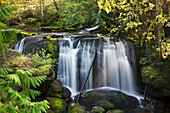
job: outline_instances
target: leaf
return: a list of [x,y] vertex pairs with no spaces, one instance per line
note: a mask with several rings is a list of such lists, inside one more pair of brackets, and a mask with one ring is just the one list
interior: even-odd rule
[[7,75],[7,78],[11,79],[9,80],[14,80],[15,84],[20,85],[21,85],[21,82],[19,76],[16,74],[11,74]]

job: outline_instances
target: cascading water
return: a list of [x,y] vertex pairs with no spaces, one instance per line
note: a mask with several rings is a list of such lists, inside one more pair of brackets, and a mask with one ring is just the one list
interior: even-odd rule
[[[105,38],[101,38],[93,36],[88,36],[74,35],[72,36],[63,36],[63,39],[60,39],[59,44],[59,54],[58,65],[57,78],[61,80],[64,85],[68,86],[74,90],[75,91],[79,91],[85,80],[91,65],[93,58],[93,56],[96,52],[96,56],[95,60],[94,65],[90,73],[89,78],[84,88],[85,89],[89,89],[101,87],[111,87],[115,88],[132,93],[136,92],[134,87],[135,69],[135,59],[134,48],[129,42],[123,41],[114,42],[112,39],[111,41]],[[45,45],[47,40],[44,40],[41,35],[36,37],[27,37],[23,39],[16,44],[15,49],[16,50],[23,54],[32,52],[32,48],[33,49],[41,50],[39,49],[42,48],[42,45]]]
[[91,61],[92,63],[92,58],[95,52],[97,53],[97,56],[95,60],[95,63],[91,72],[90,73],[89,78],[86,84],[85,89],[89,89],[94,88],[106,86],[112,87],[132,93],[134,93],[134,79],[133,81],[134,74],[131,62],[134,60],[131,56],[132,56],[132,52],[128,52],[129,48],[133,49],[131,46],[124,41],[114,42],[110,42],[108,39],[106,43],[101,39],[96,40],[90,39],[85,39],[81,40],[80,38],[79,43],[77,47],[70,46],[73,45],[74,41],[69,40],[69,44],[65,45],[64,43],[59,45],[60,50],[59,55],[58,73],[57,77],[62,81],[64,85],[71,87],[74,91],[79,91],[84,81],[85,80],[90,67]]

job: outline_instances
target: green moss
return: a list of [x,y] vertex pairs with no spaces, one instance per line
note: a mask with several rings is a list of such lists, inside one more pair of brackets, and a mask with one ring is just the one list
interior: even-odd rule
[[116,109],[114,110],[110,110],[105,113],[125,113],[121,110]]
[[100,106],[93,106],[91,113],[104,113],[105,111],[105,109]]
[[100,100],[102,101],[98,101],[93,104],[95,106],[100,106],[105,109],[108,110],[114,109],[114,104],[112,102],[105,100]]
[[159,70],[153,66],[146,66],[141,69],[141,70],[143,81],[147,84],[153,84],[153,85],[158,87],[164,85],[165,85],[166,81],[164,78],[165,77],[161,75]]
[[27,36],[31,36],[33,35],[27,32],[18,32],[21,34]]
[[66,108],[67,104],[65,100],[59,98],[55,98],[53,101],[53,107],[55,107],[55,113],[66,113]]
[[70,103],[68,111],[68,113],[83,113],[82,107],[77,103]]

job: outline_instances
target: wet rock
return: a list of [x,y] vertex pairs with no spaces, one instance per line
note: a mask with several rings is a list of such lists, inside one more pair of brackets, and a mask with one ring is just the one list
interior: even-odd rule
[[67,111],[67,104],[65,100],[58,98],[47,97],[47,99],[50,104],[50,109],[54,111],[56,113],[66,113]]
[[100,106],[94,106],[91,111],[91,113],[104,113],[105,111],[105,109]]
[[43,97],[50,96],[52,93],[52,89],[50,88],[51,86],[52,80],[46,80],[37,88],[41,93],[42,98]]
[[89,109],[92,109],[93,104],[98,101],[102,100],[106,100],[112,102],[115,106],[116,109],[131,109],[138,108],[136,107],[140,104],[138,104],[138,100],[134,97],[128,95],[119,91],[107,89],[97,89],[89,91],[83,93],[80,97],[79,101],[80,105],[86,106],[88,110]]
[[105,113],[124,113],[124,111],[116,109],[117,110],[110,110]]
[[63,88],[63,84],[62,83],[60,80],[54,80],[51,85],[53,90],[53,92],[58,93],[56,92],[61,92]]
[[79,104],[80,103],[75,103],[73,102],[69,104],[69,106],[68,113],[83,113],[83,109],[82,108]]
[[60,92],[55,95],[58,96],[60,98],[67,99],[71,98],[71,93],[69,89],[67,87],[62,87],[64,88],[60,91],[62,92]]
[[96,106],[100,106],[106,110],[109,110],[114,109],[114,104],[112,102],[105,100],[101,100],[96,102],[92,105]]
[[124,113],[156,113],[154,112],[149,108],[145,107],[139,107],[135,109],[128,109],[124,110]]

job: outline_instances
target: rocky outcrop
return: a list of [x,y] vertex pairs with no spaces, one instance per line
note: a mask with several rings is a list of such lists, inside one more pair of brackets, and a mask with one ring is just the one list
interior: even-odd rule
[[[137,108],[139,104],[138,105],[138,100],[134,97],[128,95],[119,91],[107,89],[95,89],[97,90],[93,90],[85,92],[82,94],[79,100],[80,105],[86,106],[88,110],[92,109],[92,107],[95,103],[100,102],[102,101],[100,100],[105,100],[110,101],[109,103],[110,105],[110,102],[114,104],[115,107],[113,108],[121,109],[132,109]],[[113,105],[111,106],[113,107]],[[106,104],[106,101],[105,102]]]

